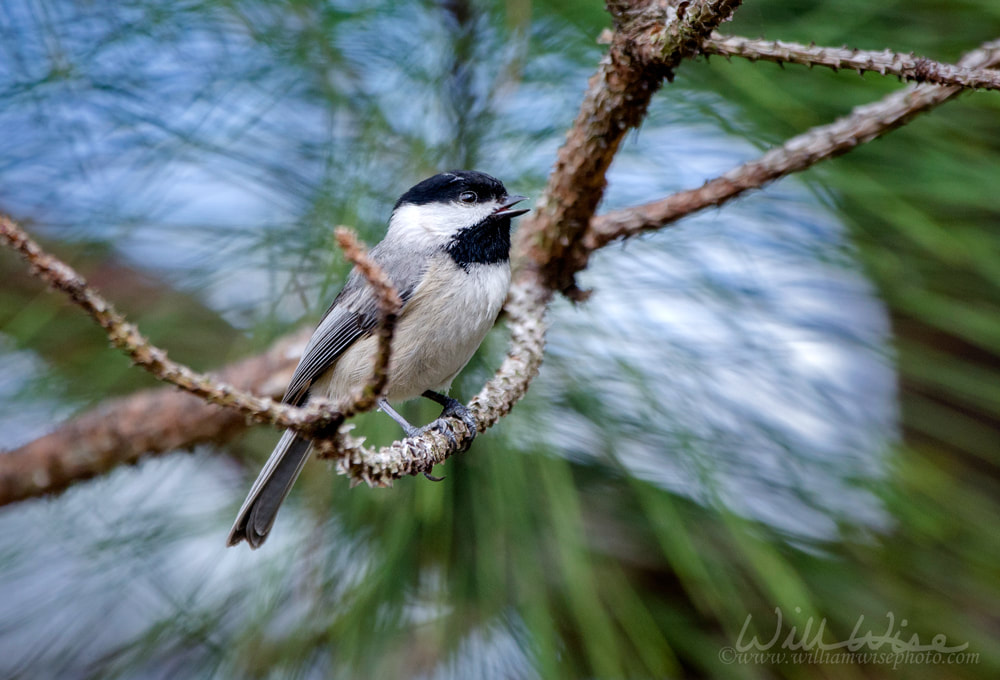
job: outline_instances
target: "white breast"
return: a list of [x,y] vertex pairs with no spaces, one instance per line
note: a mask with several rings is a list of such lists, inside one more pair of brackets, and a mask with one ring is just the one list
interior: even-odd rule
[[[505,299],[510,281],[509,264],[471,264],[466,272],[443,253],[432,261],[422,284],[418,286],[398,322],[394,336],[386,397],[393,402],[415,398],[427,389],[446,390],[454,378],[469,361],[495,322]],[[332,401],[343,400],[370,379],[377,341],[374,335],[355,342],[313,388],[321,394],[324,387]]]

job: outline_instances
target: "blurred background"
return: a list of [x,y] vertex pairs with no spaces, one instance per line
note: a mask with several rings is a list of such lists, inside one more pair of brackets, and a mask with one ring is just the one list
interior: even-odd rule
[[[1000,322],[1000,94],[969,93],[885,139],[676,227],[601,251],[580,281],[596,293],[581,307],[556,300],[546,361],[526,400],[472,448],[435,471],[447,480],[405,479],[390,489],[351,488],[324,462],[311,462],[261,551],[224,548],[229,524],[279,433],[257,426],[227,445],[171,454],[78,485],[59,496],[0,508],[0,678],[882,678],[992,678],[1000,671]],[[474,168],[499,176],[512,191],[537,197],[602,51],[595,38],[610,22],[599,2],[137,0],[119,3],[7,0],[0,7],[0,207],[82,272],[172,356],[204,371],[254,353],[293,328],[316,323],[348,269],[333,243],[332,226],[348,223],[374,244],[397,197],[414,182],[443,169]],[[604,211],[693,187],[774,144],[901,87],[894,79],[715,58],[683,64],[675,83],[658,93],[643,129],[629,137],[611,170]],[[0,449],[14,449],[103,400],[154,384],[108,344],[96,325],[26,274],[22,262],[3,250],[0,266]],[[915,53],[946,62],[1000,34],[1000,6],[992,0],[761,1],[745,3],[727,33]],[[822,620],[828,644],[870,634],[929,644],[937,636],[965,652],[900,662],[807,663],[787,656],[732,657],[753,638],[814,637]],[[507,339],[500,325],[451,391],[467,401],[498,366]],[[388,417],[371,413],[357,421],[371,443],[386,443],[401,434]],[[440,407],[414,402],[405,415],[427,423]]]

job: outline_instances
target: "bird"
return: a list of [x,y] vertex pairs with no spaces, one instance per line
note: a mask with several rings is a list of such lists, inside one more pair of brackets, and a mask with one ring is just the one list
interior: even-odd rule
[[[462,403],[445,394],[454,378],[464,368],[494,324],[505,301],[510,282],[511,219],[530,211],[514,207],[527,197],[510,194],[500,180],[480,171],[454,170],[437,174],[412,186],[395,202],[384,239],[371,249],[370,256],[391,280],[402,302],[392,339],[386,388],[375,404],[412,436],[441,425],[445,417],[461,418],[474,438],[477,430],[474,417]],[[348,402],[358,389],[370,380],[378,346],[377,329],[380,317],[374,290],[355,266],[312,335],[295,370],[281,402],[301,407],[317,396],[331,400],[335,408]],[[290,428],[284,432],[253,485],[229,533],[227,546],[234,546],[245,540],[253,550],[261,546],[268,536],[278,512],[310,454],[311,442]],[[422,396],[442,404],[441,417],[420,429],[411,425],[389,404]]]

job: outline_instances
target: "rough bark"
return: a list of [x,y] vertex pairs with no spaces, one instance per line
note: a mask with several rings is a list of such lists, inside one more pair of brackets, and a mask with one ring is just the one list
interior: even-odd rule
[[[228,441],[247,427],[246,418],[237,411],[209,403],[196,396],[173,387],[146,390],[121,398],[105,401],[98,407],[62,424],[55,430],[15,450],[0,455],[0,505],[63,490],[72,484],[104,473],[121,464],[132,464],[144,457],[192,447],[203,443]],[[243,390],[272,398],[280,398],[308,338],[308,332],[298,332],[277,342],[264,354],[235,363],[219,373],[219,378]]]
[[703,40],[739,6],[740,0],[701,1],[667,4],[651,1],[633,3],[609,2],[608,7],[615,25],[607,54],[590,80],[579,113],[560,150],[543,197],[537,203],[532,218],[519,230],[517,248],[543,275],[546,285],[575,299],[584,297],[573,281],[585,258],[580,241],[604,193],[607,170],[625,135],[640,124],[646,113],[650,100],[665,78],[669,79],[682,60],[695,54]]

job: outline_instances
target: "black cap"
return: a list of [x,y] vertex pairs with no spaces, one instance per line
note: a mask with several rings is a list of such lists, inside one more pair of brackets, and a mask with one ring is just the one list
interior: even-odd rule
[[500,180],[482,172],[463,170],[454,170],[435,175],[418,183],[401,196],[393,209],[405,204],[414,205],[424,205],[432,203],[444,203],[458,201],[462,193],[470,191],[475,193],[478,201],[503,200],[507,195],[506,189]]

